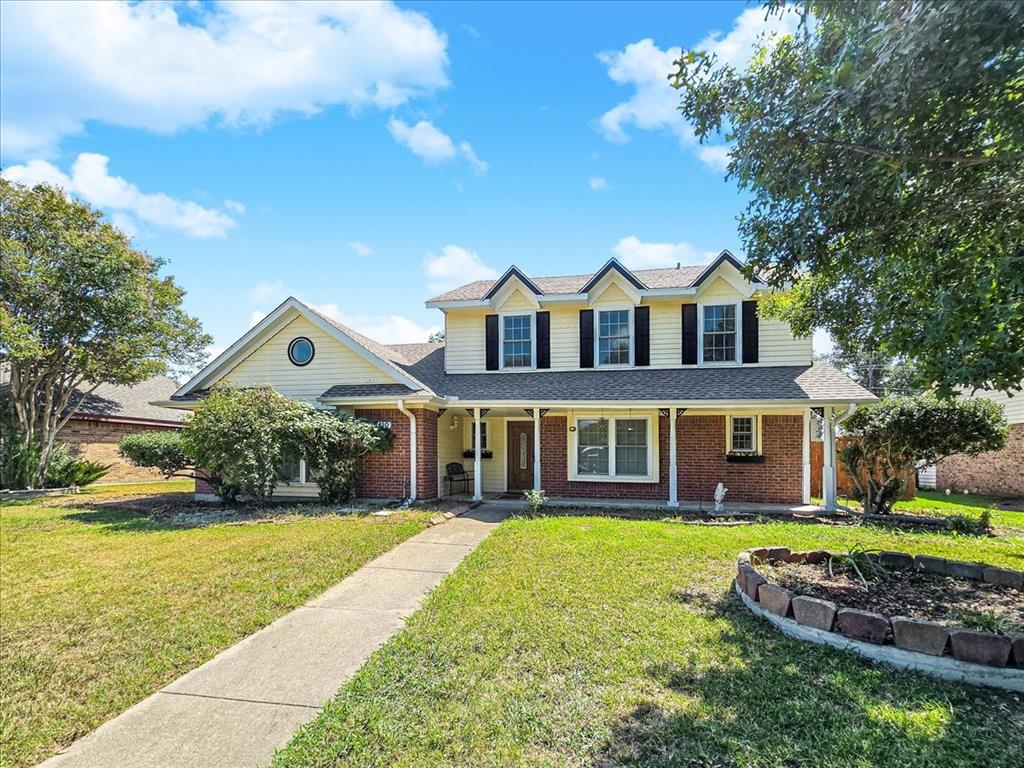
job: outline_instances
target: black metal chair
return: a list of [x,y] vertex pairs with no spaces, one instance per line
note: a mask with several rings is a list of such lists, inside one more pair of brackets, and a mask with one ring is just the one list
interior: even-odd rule
[[466,471],[461,463],[455,462],[446,464],[445,480],[447,480],[449,489],[449,495],[453,494],[453,487],[455,483],[463,482],[463,492],[469,493],[469,483],[473,480],[473,476]]

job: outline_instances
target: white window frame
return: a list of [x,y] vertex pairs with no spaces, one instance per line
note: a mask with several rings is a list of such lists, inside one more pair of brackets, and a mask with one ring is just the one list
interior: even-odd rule
[[[536,370],[537,354],[537,334],[536,313],[528,311],[515,311],[511,312],[499,313],[499,370],[522,371]],[[505,330],[504,320],[508,317],[528,317],[530,321],[531,361],[530,366],[506,366],[504,358]]]
[[[725,300],[719,301],[697,302],[698,323],[697,334],[697,366],[733,366],[742,364],[743,355],[742,346],[742,301],[732,301]],[[704,346],[703,342],[704,330],[704,311],[706,307],[729,306],[734,306],[736,327],[735,331],[736,339],[734,360],[720,361],[704,361]]]
[[[618,412],[614,413],[600,412],[590,413],[580,411],[570,413],[567,422],[569,432],[567,465],[568,479],[571,481],[607,483],[655,483],[659,481],[659,463],[658,458],[659,442],[658,429],[659,419],[653,414],[647,412],[641,413]],[[647,471],[645,475],[615,475],[615,424],[616,420],[641,420],[646,422],[647,440]],[[608,449],[609,453],[609,475],[578,474],[578,448],[579,420],[607,419],[609,423]]]
[[[609,305],[595,308],[594,327],[594,368],[626,368],[633,367],[635,363],[634,305]],[[617,312],[626,310],[628,317],[629,363],[600,363],[600,313],[605,312]]]
[[[480,422],[481,430],[481,452],[489,451],[489,427],[488,429],[489,420],[481,418]],[[465,450],[474,451],[475,429],[473,420],[471,418],[467,420],[469,428]]]
[[287,486],[289,487],[299,485],[316,485],[315,481],[312,480],[307,477],[307,465],[304,456],[300,456],[298,465],[299,467],[299,478],[296,482],[280,481],[276,481],[276,486]]
[[[726,453],[730,454],[749,455],[762,455],[762,438],[761,415],[752,413],[733,413],[725,415],[727,419],[726,438]],[[736,418],[749,418],[752,420],[753,438],[752,442],[753,444],[753,449],[733,449],[733,420]]]

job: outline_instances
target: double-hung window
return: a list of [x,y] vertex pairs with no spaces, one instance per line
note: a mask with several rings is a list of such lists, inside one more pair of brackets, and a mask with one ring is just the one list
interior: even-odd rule
[[646,418],[609,417],[605,418],[577,418],[575,422],[576,444],[576,476],[581,479],[593,479],[611,478],[634,479],[649,478],[651,474],[651,448],[650,420]]
[[596,340],[598,366],[614,366],[618,365],[627,366],[632,364],[631,310],[625,309],[621,310],[601,310],[597,312],[598,318]]
[[529,314],[503,315],[502,322],[502,368],[531,368],[533,364],[534,341],[533,336],[533,315]]
[[277,482],[287,484],[303,484],[316,482],[317,469],[313,461],[307,458],[300,452],[289,452],[284,458],[277,472]]
[[757,453],[757,418],[753,416],[731,416],[730,421],[730,430],[729,453],[746,453],[753,454]]
[[721,304],[719,305],[703,305],[702,330],[702,363],[733,362],[738,362],[737,349],[737,304]]
[[[480,424],[481,444],[481,451],[488,451],[488,422],[481,420]],[[475,453],[476,437],[475,424],[469,420],[469,450]]]

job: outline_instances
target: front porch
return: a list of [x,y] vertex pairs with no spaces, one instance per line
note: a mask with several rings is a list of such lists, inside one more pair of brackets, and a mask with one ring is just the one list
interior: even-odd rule
[[[728,405],[680,405],[628,407],[587,403],[558,407],[466,404],[437,411],[437,495],[521,506],[523,489],[544,490],[551,506],[682,510],[694,513],[713,509],[715,488],[722,482],[727,490],[725,504],[729,512],[806,514],[836,510],[835,428],[848,411],[847,403],[813,407],[749,402]],[[811,506],[811,443],[817,431],[823,443],[821,474],[824,500],[823,508]]]

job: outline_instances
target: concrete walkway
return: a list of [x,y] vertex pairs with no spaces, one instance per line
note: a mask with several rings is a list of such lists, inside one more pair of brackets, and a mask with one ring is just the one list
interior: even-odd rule
[[42,764],[42,768],[217,768],[265,766],[300,726],[309,721],[380,645],[397,632],[429,591],[447,575],[506,517],[502,510],[482,507],[426,530],[377,558],[311,601],[250,636],[113,719]]

